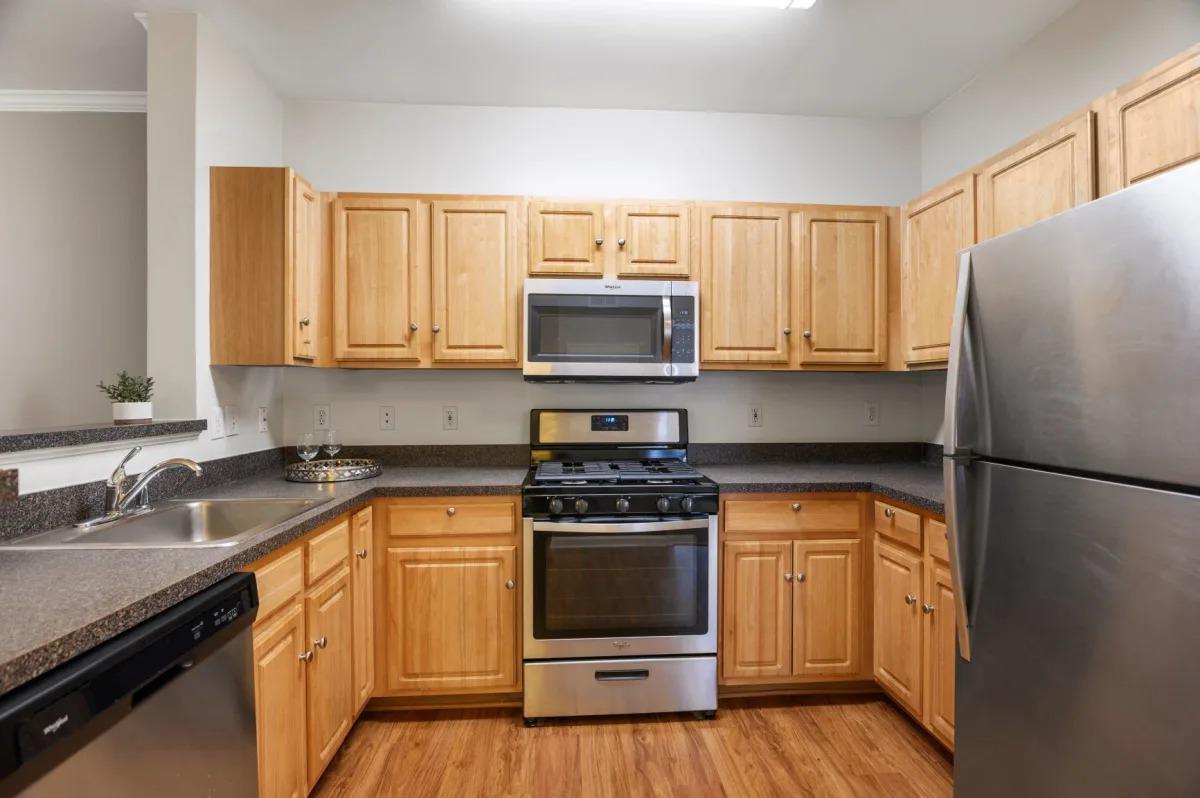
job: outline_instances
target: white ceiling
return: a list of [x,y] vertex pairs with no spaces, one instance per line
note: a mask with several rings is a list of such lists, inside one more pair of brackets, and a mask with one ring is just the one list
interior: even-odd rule
[[210,18],[281,94],[292,97],[470,105],[600,107],[735,111],[884,117],[921,115],[964,84],[987,64],[1007,54],[1080,0],[819,0],[812,11],[643,3],[627,0],[0,0],[0,89],[144,89],[145,34],[130,14],[136,10],[195,10]]

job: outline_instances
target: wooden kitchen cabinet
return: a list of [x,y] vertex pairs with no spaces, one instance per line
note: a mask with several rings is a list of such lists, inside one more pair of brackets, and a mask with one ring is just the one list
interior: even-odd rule
[[374,624],[373,619],[374,587],[372,551],[374,545],[373,532],[373,509],[369,506],[353,514],[351,521],[351,574],[353,597],[353,684],[355,714],[359,713],[373,694],[375,684],[374,661]]
[[305,600],[305,610],[309,640],[314,657],[308,662],[307,715],[308,774],[310,790],[324,771],[349,731],[354,719],[353,672],[353,603],[350,568],[344,565],[340,570],[308,593]]
[[706,364],[777,365],[786,366],[790,359],[789,337],[792,331],[792,296],[788,258],[788,213],[783,208],[742,206],[732,207],[701,206],[699,214],[700,243],[701,362]]
[[338,197],[333,203],[333,355],[341,361],[384,361],[418,363],[424,357],[423,336],[419,334],[428,311],[428,205],[418,200],[380,197]]
[[518,662],[517,634],[516,545],[501,546],[393,547],[386,550],[386,633],[385,638],[386,688],[394,693],[411,691],[453,693],[482,688],[516,689]]
[[874,571],[874,672],[876,680],[898,701],[919,718],[922,710],[922,617],[919,605],[922,592],[921,561],[920,556],[888,543],[878,536],[875,540]]
[[860,604],[862,588],[861,577],[860,540],[843,540],[795,541],[792,545],[792,675],[808,677],[857,674],[861,668],[859,648],[861,637],[862,615]]
[[799,362],[803,365],[840,364],[881,365],[887,358],[887,326],[888,238],[886,209],[816,208],[801,209],[791,214],[793,259],[800,281],[799,325],[801,330]]
[[757,542],[740,540],[724,542],[722,568],[723,592],[722,633],[722,676],[727,679],[789,676],[792,672],[791,593],[791,571],[792,545],[790,541],[771,541]]
[[901,282],[904,361],[911,366],[944,362],[949,358],[950,339],[956,284],[958,252],[975,243],[975,176],[967,173],[923,195],[904,206],[900,214],[904,225],[901,261]]
[[211,167],[210,172],[210,344],[212,365],[311,365],[318,359],[318,333],[322,324],[321,284],[322,250],[321,195],[305,179],[287,167]]
[[1026,226],[1095,199],[1095,137],[1094,114],[1089,110],[1027,140],[977,171],[978,240],[982,241]]
[[435,363],[478,362],[516,364],[519,359],[519,324],[521,312],[521,283],[523,268],[521,261],[520,230],[521,203],[514,200],[442,200],[432,202],[432,358]]
[[1112,92],[1100,101],[1101,193],[1107,194],[1200,158],[1200,44],[1160,65],[1147,74]]
[[638,205],[619,205],[615,212],[617,256],[616,274],[617,278],[688,279],[692,273],[692,209],[689,205],[653,203]]
[[605,271],[605,229],[604,208],[603,203],[532,201],[528,205],[529,275],[539,277],[601,277]]
[[270,624],[255,630],[253,644],[259,787],[259,798],[302,798],[307,794],[306,739],[306,666],[303,658],[308,648],[303,607],[298,603],[292,605]]
[[955,715],[954,691],[956,657],[955,597],[949,566],[930,557],[926,559],[924,566],[924,586],[922,603],[924,652],[925,661],[923,690],[924,694],[923,716],[925,724],[943,743],[952,748],[954,743]]

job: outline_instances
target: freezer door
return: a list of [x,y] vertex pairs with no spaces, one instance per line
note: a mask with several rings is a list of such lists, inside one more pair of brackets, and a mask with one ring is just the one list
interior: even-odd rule
[[1196,668],[1200,646],[1200,497],[977,461],[960,467],[968,496],[959,530],[971,622],[972,661],[957,661],[955,794],[962,796],[1194,796],[1200,794],[1200,698]]
[[1200,486],[1200,449],[1195,423],[1200,416],[1200,166],[1197,162],[1027,228],[987,241],[967,251],[969,266],[963,324],[955,330],[961,375],[956,394],[947,398],[959,404],[957,439],[946,443],[990,458],[1188,486]]

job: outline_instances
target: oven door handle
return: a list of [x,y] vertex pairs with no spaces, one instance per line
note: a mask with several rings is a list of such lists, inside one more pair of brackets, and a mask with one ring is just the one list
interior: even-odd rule
[[676,531],[694,529],[704,529],[708,527],[707,517],[691,520],[607,523],[534,521],[532,526],[533,532],[545,532],[585,534],[621,534]]

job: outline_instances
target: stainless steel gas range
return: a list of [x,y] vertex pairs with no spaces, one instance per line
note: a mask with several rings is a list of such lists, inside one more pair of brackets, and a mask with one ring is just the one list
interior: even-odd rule
[[531,416],[532,467],[523,485],[524,567],[528,588],[524,593],[524,716],[529,725],[544,717],[692,711],[710,715],[716,711],[717,521],[717,485],[687,465],[687,410],[534,410]]

